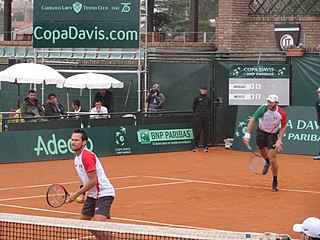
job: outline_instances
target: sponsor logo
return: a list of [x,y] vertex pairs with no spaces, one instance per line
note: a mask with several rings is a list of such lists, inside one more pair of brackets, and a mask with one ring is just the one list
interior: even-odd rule
[[137,132],[138,142],[142,144],[164,145],[181,144],[190,144],[192,139],[194,139],[192,127],[187,129],[167,129],[157,130],[141,129]]
[[[42,154],[49,155],[55,155],[62,154],[73,153],[72,149],[71,148],[71,139],[66,140],[61,138],[57,139],[56,135],[52,133],[51,138],[52,139],[47,140],[42,138],[42,136],[38,136],[37,142],[37,146],[33,149],[38,157]],[[87,143],[86,148],[92,151],[93,149],[93,143],[91,139],[89,138]]]
[[126,137],[127,131],[125,127],[120,127],[118,131],[115,132],[115,147],[116,145],[115,152],[118,154],[131,154],[131,149],[130,147],[126,147]]

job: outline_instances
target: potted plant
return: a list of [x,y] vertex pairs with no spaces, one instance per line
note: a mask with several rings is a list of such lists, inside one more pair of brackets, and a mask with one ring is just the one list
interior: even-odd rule
[[286,54],[286,56],[296,57],[301,56],[303,56],[305,52],[306,49],[305,48],[303,44],[301,42],[298,46],[292,45],[289,46],[285,48]]

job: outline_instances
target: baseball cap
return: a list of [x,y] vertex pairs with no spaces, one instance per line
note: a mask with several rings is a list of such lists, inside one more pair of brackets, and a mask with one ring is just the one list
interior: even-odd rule
[[320,92],[320,86],[316,91],[316,92]]
[[207,86],[203,84],[201,86],[200,84],[200,89],[207,89]]
[[274,102],[279,102],[279,97],[277,95],[273,94],[272,94],[268,96],[267,101]]
[[315,238],[320,238],[320,219],[315,217],[310,217],[306,219],[305,219],[303,223],[301,224],[294,224],[293,227],[293,231],[298,232],[302,232],[308,236]]

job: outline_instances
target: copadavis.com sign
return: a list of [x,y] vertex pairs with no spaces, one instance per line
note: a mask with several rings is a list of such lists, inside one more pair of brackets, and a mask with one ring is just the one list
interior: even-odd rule
[[60,0],[52,1],[34,0],[34,6],[33,39],[34,47],[38,48],[43,47],[81,47],[104,48],[135,48],[139,47],[139,32],[140,4],[140,0],[94,0],[96,1],[84,0],[79,1],[73,0]]

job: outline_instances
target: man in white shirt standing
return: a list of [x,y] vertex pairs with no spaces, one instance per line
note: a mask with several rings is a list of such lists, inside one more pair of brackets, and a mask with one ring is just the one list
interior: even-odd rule
[[95,107],[91,109],[91,111],[89,112],[96,114],[94,115],[90,115],[90,118],[93,119],[101,118],[105,118],[109,117],[109,115],[105,115],[104,113],[108,113],[108,109],[106,107],[102,106],[102,102],[100,100],[96,100],[95,103]]
[[271,168],[273,177],[272,187],[272,191],[278,191],[278,163],[276,157],[277,152],[282,151],[282,141],[284,134],[286,130],[286,114],[284,110],[279,106],[279,97],[274,94],[270,94],[267,99],[267,104],[261,105],[255,112],[249,122],[247,126],[247,130],[243,138],[243,142],[246,144],[249,144],[252,130],[256,122],[258,122],[258,126],[256,136],[256,143],[259,149],[261,155],[266,161],[263,171],[263,175],[267,173],[271,164]]
[[92,152],[86,149],[85,147],[87,143],[88,139],[87,133],[82,129],[74,129],[71,138],[71,149],[75,152],[76,156],[74,160],[76,170],[83,186],[79,190],[72,194],[67,201],[67,203],[73,203],[80,196],[86,193],[87,197],[82,208],[81,219],[85,220],[104,221],[111,218],[110,213],[111,206],[115,196],[115,190],[107,177],[97,156]]

